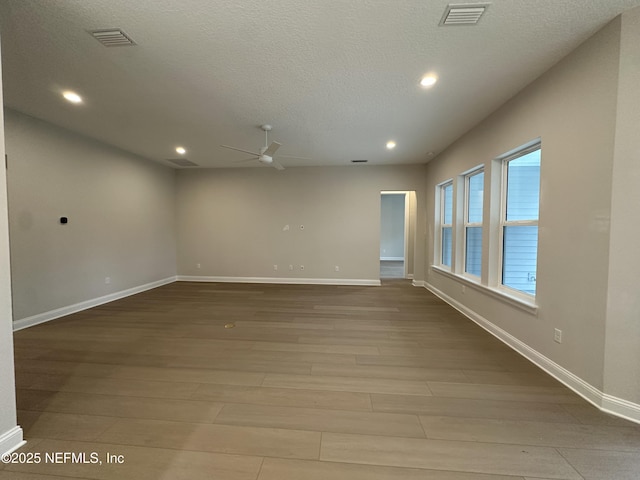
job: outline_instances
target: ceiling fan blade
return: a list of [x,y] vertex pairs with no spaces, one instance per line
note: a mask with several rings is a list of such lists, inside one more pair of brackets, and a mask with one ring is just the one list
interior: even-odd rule
[[263,153],[263,155],[266,155],[272,157],[273,155],[278,149],[281,145],[280,143],[276,142],[272,142],[269,146]]
[[229,146],[225,145],[220,145],[221,147],[237,151],[257,156],[261,155],[258,153],[245,150]]
[[307,157],[296,156],[288,155],[278,155],[278,158],[288,158],[304,160],[312,160],[311,158]]
[[285,168],[279,163],[275,161],[273,161],[272,164],[272,166],[278,170],[284,170]]
[[241,163],[258,160],[259,157],[253,157],[249,158],[240,160],[235,160],[234,163]]

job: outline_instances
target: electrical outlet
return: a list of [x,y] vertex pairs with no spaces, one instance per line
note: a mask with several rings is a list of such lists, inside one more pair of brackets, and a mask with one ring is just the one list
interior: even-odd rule
[[305,268],[304,265],[300,265],[300,269],[302,272]]
[[289,265],[289,270],[292,271],[293,271],[294,268],[292,264]]
[[276,264],[273,265],[273,270],[276,271],[278,270],[278,265]]
[[110,284],[111,282],[111,278],[109,277],[105,277],[105,284]]
[[197,269],[201,269],[201,264],[199,263],[197,263],[196,266]]
[[340,267],[336,265],[334,268],[335,272],[339,272],[340,271]]
[[461,289],[462,294],[465,294],[466,292],[466,287],[467,286],[463,285],[462,284]]
[[558,343],[562,343],[562,332],[561,330],[556,328],[554,331],[554,341]]

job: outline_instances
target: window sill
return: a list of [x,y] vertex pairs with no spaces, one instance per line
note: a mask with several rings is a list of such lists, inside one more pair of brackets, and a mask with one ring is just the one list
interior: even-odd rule
[[466,276],[456,274],[446,269],[436,265],[431,266],[432,271],[452,279],[458,282],[475,289],[483,293],[493,297],[505,303],[518,308],[536,316],[538,312],[538,305],[532,301],[528,301],[510,294],[502,289],[489,287],[481,284],[478,282],[473,280]]

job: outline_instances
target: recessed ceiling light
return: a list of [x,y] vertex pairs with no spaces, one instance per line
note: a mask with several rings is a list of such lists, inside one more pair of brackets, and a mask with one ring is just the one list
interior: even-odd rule
[[437,82],[437,78],[436,76],[432,74],[427,74],[429,75],[426,75],[421,79],[420,84],[423,88],[428,88],[432,86]]
[[70,102],[75,103],[82,103],[82,98],[76,93],[72,91],[64,91],[62,94],[64,98]]
[[175,149],[178,154],[184,155],[186,153],[186,149],[184,147],[178,146],[180,147],[176,147],[176,149]]
[[394,149],[396,146],[396,142],[394,141],[388,141],[386,145],[386,148],[390,150]]

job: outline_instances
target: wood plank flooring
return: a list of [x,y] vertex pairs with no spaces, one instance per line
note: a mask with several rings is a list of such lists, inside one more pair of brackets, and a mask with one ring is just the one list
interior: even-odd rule
[[[40,457],[40,463],[0,463],[0,480],[126,479],[313,480],[620,480],[640,478],[640,426],[601,413],[428,292],[400,279],[375,287],[302,286],[176,283],[15,333],[16,373],[19,419],[29,443],[18,452]],[[100,464],[83,463],[51,457],[54,452],[97,453]],[[123,462],[107,463],[107,455],[120,455]]]

